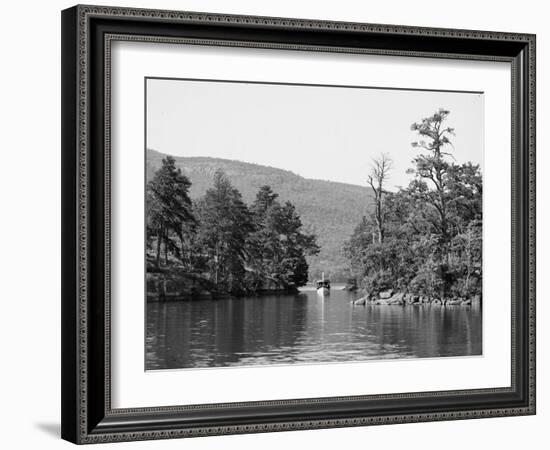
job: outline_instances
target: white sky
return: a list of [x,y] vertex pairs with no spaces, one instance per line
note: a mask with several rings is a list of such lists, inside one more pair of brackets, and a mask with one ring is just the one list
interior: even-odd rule
[[304,177],[365,185],[371,159],[382,152],[388,153],[395,164],[387,187],[407,185],[411,177],[405,173],[417,151],[409,144],[418,137],[410,129],[411,124],[434,113],[440,107],[451,110],[446,124],[455,128],[456,136],[452,139],[454,150],[450,148],[458,163],[469,161],[482,165],[483,153],[483,94],[375,89],[194,81],[180,80],[147,79],[147,148],[178,156],[206,156],[237,160],[289,170]]

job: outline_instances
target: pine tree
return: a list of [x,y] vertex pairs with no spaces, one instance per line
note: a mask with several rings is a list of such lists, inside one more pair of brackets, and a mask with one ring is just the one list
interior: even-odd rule
[[286,202],[280,210],[279,226],[282,239],[281,271],[283,276],[284,282],[288,285],[297,287],[305,285],[308,279],[308,266],[305,256],[312,255],[319,253],[319,247],[316,243],[316,239],[315,235],[306,233],[302,230],[302,223],[294,205],[290,202]]
[[434,231],[439,240],[438,250],[440,254],[436,258],[439,262],[438,272],[443,280],[440,293],[442,297],[447,295],[450,281],[448,277],[451,234],[449,204],[452,199],[449,190],[449,172],[452,165],[444,158],[451,154],[443,150],[447,147],[452,145],[449,136],[454,135],[454,128],[445,127],[444,123],[451,111],[441,108],[431,116],[411,125],[411,130],[417,132],[421,139],[412,143],[412,147],[426,152],[415,157],[413,161],[415,167],[408,172],[414,173],[417,179],[411,186],[414,195],[421,199],[423,203],[431,208],[427,217],[434,226]]
[[153,236],[156,237],[156,266],[160,267],[161,253],[161,246],[164,244],[165,264],[167,264],[169,250],[174,252],[183,251],[176,243],[174,237],[178,238],[183,248],[184,231],[184,225],[193,223],[195,219],[192,210],[192,205],[189,195],[190,181],[175,165],[174,157],[168,156],[162,160],[162,165],[155,173],[152,179],[147,186],[146,203],[148,240],[151,244]]
[[213,187],[207,190],[205,195],[197,205],[199,221],[198,234],[197,238],[201,249],[208,262],[210,278],[219,289],[231,292],[241,290],[244,286],[245,268],[244,263],[247,256],[246,242],[248,235],[252,230],[251,215],[243,201],[240,193],[235,189],[222,171],[219,170],[215,173]]
[[248,244],[250,257],[249,264],[255,275],[253,283],[260,284],[266,279],[276,282],[282,288],[295,288],[306,284],[308,279],[308,265],[305,256],[318,253],[319,249],[317,245],[315,236],[304,232],[301,220],[293,204],[287,201],[283,206],[278,200],[278,194],[274,193],[269,186],[262,186],[258,192],[255,200],[251,207],[254,217],[255,230],[249,237]]

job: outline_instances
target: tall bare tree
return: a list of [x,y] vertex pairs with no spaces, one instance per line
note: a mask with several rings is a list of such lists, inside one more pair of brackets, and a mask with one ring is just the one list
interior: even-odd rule
[[393,165],[393,162],[387,153],[381,153],[378,157],[374,158],[371,165],[371,170],[367,180],[373,191],[375,198],[375,210],[374,215],[377,228],[377,239],[379,243],[382,243],[384,239],[384,224],[383,203],[384,185],[388,178]]

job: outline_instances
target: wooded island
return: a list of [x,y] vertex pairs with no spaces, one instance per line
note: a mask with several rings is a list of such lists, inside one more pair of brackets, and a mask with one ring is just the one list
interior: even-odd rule
[[441,109],[434,114],[411,125],[411,130],[417,133],[419,139],[412,143],[412,148],[420,152],[412,161],[413,165],[407,172],[414,176],[409,185],[392,193],[385,189],[393,165],[387,153],[374,160],[368,182],[375,196],[375,207],[371,216],[363,218],[344,247],[350,261],[351,270],[366,295],[359,301],[383,304],[404,303],[471,304],[480,302],[482,293],[482,178],[479,166],[471,163],[455,164],[451,139],[456,131],[444,124],[451,111]]

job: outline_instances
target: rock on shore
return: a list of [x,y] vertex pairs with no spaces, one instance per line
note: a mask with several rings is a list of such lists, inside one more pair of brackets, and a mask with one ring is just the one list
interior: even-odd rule
[[366,295],[351,302],[354,306],[377,305],[420,305],[425,304],[447,306],[463,306],[478,305],[482,302],[480,296],[475,296],[471,298],[465,298],[457,297],[441,299],[428,297],[415,294],[399,292],[395,292],[392,290],[386,290],[388,291],[383,291],[374,296]]

